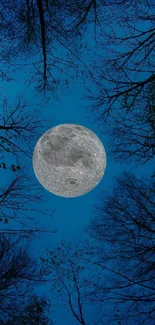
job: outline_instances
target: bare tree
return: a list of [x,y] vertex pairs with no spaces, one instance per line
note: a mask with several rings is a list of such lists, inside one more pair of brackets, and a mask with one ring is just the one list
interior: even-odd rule
[[14,239],[10,236],[2,235],[1,233],[0,238],[0,319],[2,323],[10,318],[14,316],[16,310],[18,314],[18,312],[22,306],[29,298],[35,283],[41,283],[42,278],[40,273],[37,261],[30,255],[28,242],[24,242],[18,239]]
[[16,157],[23,153],[25,156],[31,157],[32,148],[31,144],[33,138],[37,140],[37,134],[40,128],[43,127],[43,122],[36,118],[36,119],[31,116],[38,116],[38,111],[33,109],[33,115],[30,111],[27,104],[22,102],[20,98],[17,98],[16,102],[10,105],[6,97],[2,102],[2,111],[0,117],[0,154],[5,152],[10,153]]
[[[29,63],[35,68],[35,74],[37,74],[37,90],[55,90],[62,81],[67,87],[69,81],[73,82],[73,77],[86,67],[82,58],[82,52],[86,47],[86,43],[84,39],[85,33],[89,26],[93,26],[92,35],[98,39],[97,30],[102,31],[102,24],[103,20],[107,25],[108,18],[107,3],[102,0],[98,1],[94,0],[71,0],[47,1],[39,0],[35,1],[29,0],[23,0],[17,3],[15,0],[1,2],[1,28],[3,31],[3,41],[4,49],[1,54],[2,62],[9,62],[12,57],[12,53],[20,59],[24,53],[24,58],[30,59]],[[109,4],[110,8],[120,6],[122,2],[112,0]],[[13,60],[14,67],[22,67],[21,61],[19,64]],[[10,42],[6,47],[6,38]],[[36,81],[34,74],[31,81]],[[129,1],[123,1],[124,4]],[[38,58],[35,57],[38,52]]]
[[[154,180],[142,180],[126,172],[123,176],[117,179],[117,185],[112,196],[108,198],[104,204],[101,202],[96,208],[97,216],[93,218],[92,223],[89,229],[89,233],[100,243],[98,252],[99,256],[98,261],[91,261],[102,268],[101,269],[108,272],[109,276],[109,280],[106,285],[107,287],[105,290],[105,282],[97,288],[99,290],[92,292],[94,301],[96,296],[96,300],[101,300],[105,299],[102,295],[107,291],[107,299],[115,303],[120,312],[116,314],[120,320],[127,321],[132,320],[138,321],[138,324],[143,324],[148,321],[152,322],[154,313],[155,290],[154,267],[155,244],[154,240],[155,232],[155,220],[154,216],[155,208],[154,196],[155,198],[154,184]],[[123,309],[119,307],[123,304]],[[106,249],[102,250],[106,245]]]
[[[34,2],[30,0],[26,1],[24,0],[17,3],[16,0],[1,2],[1,14],[3,18],[1,22],[1,29],[3,29],[4,38],[3,39],[4,49],[1,54],[2,62],[9,62],[12,57],[12,53],[19,58],[21,54],[25,54],[25,57],[29,57],[31,62],[29,62],[35,69],[35,73],[39,79],[38,90],[43,90],[47,89],[54,90],[61,81],[57,74],[61,75],[61,79],[64,75],[64,82],[67,84],[70,77],[69,71],[74,70],[78,71],[78,68],[80,61],[78,54],[78,49],[73,45],[74,33],[74,27],[71,26],[75,15],[78,16],[78,21],[77,25],[81,25],[91,9],[95,5],[95,1],[85,1],[79,5],[79,1],[75,2],[71,0],[67,1],[62,0],[57,2],[38,0]],[[55,53],[57,47],[61,47],[63,52],[63,56]],[[36,53],[40,54],[40,57],[36,59]],[[17,62],[13,62],[15,66],[19,67]],[[6,45],[6,37],[10,44]],[[23,65],[19,63],[20,69]],[[36,80],[34,75],[32,81]],[[78,37],[78,33],[76,31],[76,37]],[[31,60],[32,56],[35,60]],[[79,12],[80,16],[76,14]]]
[[102,57],[99,52],[98,58],[95,58],[94,67],[96,82],[96,93],[94,94],[90,92],[89,98],[93,100],[93,108],[100,108],[99,114],[99,118],[106,120],[110,113],[115,116],[117,115],[117,109],[121,108],[125,111],[133,110],[142,97],[144,88],[155,80],[154,69],[154,62],[153,57],[155,41],[155,34],[153,10],[153,0],[150,1],[144,1],[142,6],[141,1],[137,3],[134,1],[120,1],[121,5],[115,12],[111,12],[111,14],[115,20],[117,28],[115,30],[113,25],[109,23],[107,31],[106,28],[103,41],[99,42],[99,48],[104,50],[103,51]]
[[8,185],[0,188],[0,221],[2,221],[6,224],[12,220],[17,222],[24,226],[29,221],[34,221],[33,216],[39,213],[39,212],[45,215],[49,215],[45,211],[41,211],[38,207],[34,207],[34,203],[42,203],[43,199],[39,191],[37,183],[32,183],[31,178],[26,175],[23,170],[21,170],[16,172],[14,177],[13,177]]
[[[147,0],[143,1],[143,5],[134,1],[125,0],[123,1],[113,1],[107,2],[103,0],[98,1],[92,0],[75,1],[71,0],[66,1],[60,0],[55,2],[49,1],[37,0],[36,2],[23,0],[17,3],[15,0],[1,2],[1,28],[3,32],[2,44],[4,45],[4,49],[1,54],[1,58],[2,62],[10,62],[13,53],[16,57],[20,58],[23,54],[31,60],[27,63],[35,67],[35,74],[37,74],[38,90],[44,90],[46,89],[55,90],[61,82],[68,85],[69,80],[73,81],[73,77],[82,70],[83,73],[86,68],[89,78],[92,74],[82,59],[82,53],[86,48],[86,43],[84,39],[85,31],[90,27],[94,27],[95,40],[100,44],[107,36],[106,26],[112,23],[112,15],[115,14],[119,23],[125,24],[136,32],[138,30],[133,26],[129,26],[130,21],[132,21],[134,12],[138,21],[150,21],[153,25],[153,15],[150,14],[152,0],[149,2]],[[137,41],[140,45],[135,44],[135,49],[131,49],[128,54],[129,58],[137,54],[137,51],[146,50],[150,46],[148,55],[144,55],[144,59],[148,60],[153,47],[153,41],[154,31],[153,27],[149,27],[146,33],[138,32]],[[133,83],[133,88],[128,79],[127,85],[130,92],[139,91],[139,89],[151,79],[150,73],[145,80]],[[99,67],[95,65],[95,78],[98,85],[102,86],[101,80],[102,72],[98,76]],[[105,89],[98,97],[98,102],[102,104],[107,93]],[[119,98],[123,93],[126,89],[123,83],[119,87]],[[114,72],[109,77],[104,74],[104,79],[113,82]],[[22,68],[22,62],[13,62],[14,66]],[[118,43],[123,41],[116,35],[112,38]],[[127,40],[136,42],[136,36],[129,36]],[[116,62],[110,61],[104,66],[114,66]],[[117,99],[115,93],[114,96],[109,95],[110,102]],[[122,57],[124,69],[126,69],[124,61],[127,58]],[[128,13],[129,22],[127,22],[127,17],[124,12]],[[37,81],[33,73],[32,81]],[[63,55],[55,53],[60,52],[60,48]],[[9,43],[6,47],[6,38]],[[36,53],[40,55],[36,59]],[[126,43],[126,35],[124,40]],[[132,12],[132,17],[129,13]]]
[[154,157],[155,153],[155,82],[146,86],[143,90],[143,97],[137,100],[137,105],[133,110],[128,112],[124,111],[124,113],[120,107],[119,113],[117,117],[109,118],[107,127],[104,132],[109,135],[110,143],[110,149],[115,158],[121,161],[123,161],[127,159],[136,161],[139,164],[145,163]]
[[[38,118],[32,117],[40,115],[38,110],[30,111],[26,104],[22,102],[20,98],[17,98],[17,103],[9,105],[7,99],[3,100],[2,107],[2,112],[0,118],[0,164],[1,172],[3,169],[4,181],[1,180],[0,193],[0,222],[3,222],[3,226],[0,230],[0,232],[7,232],[25,236],[27,236],[40,231],[37,225],[37,216],[41,214],[42,215],[51,217],[52,213],[41,209],[41,205],[44,200],[40,192],[38,184],[33,181],[30,175],[25,170],[27,167],[28,162],[25,158],[31,158],[35,143],[35,140],[38,139],[38,135],[43,127],[44,121],[40,121]],[[13,229],[15,223],[17,228]],[[36,203],[40,205],[36,207]]]
[[[153,5],[153,1],[136,2],[134,1],[121,1],[117,2],[117,9],[113,10],[115,7],[112,1],[106,5],[109,12],[109,18],[107,28],[103,23],[104,29],[104,37],[100,35],[98,42],[97,56],[95,56],[92,68],[92,84],[94,87],[89,86],[87,99],[88,97],[92,102],[91,108],[97,122],[101,123],[105,122],[103,132],[109,135],[111,151],[115,158],[123,161],[127,159],[136,161],[138,164],[146,162],[154,157],[155,151],[155,124],[154,101],[154,83],[155,85],[154,62],[155,30],[154,26]],[[116,28],[112,25],[115,19]]]
[[91,280],[96,278],[96,282],[99,276],[95,270],[91,273],[92,265],[84,260],[84,256],[91,255],[91,249],[86,241],[85,245],[78,242],[73,244],[62,241],[60,246],[55,247],[53,250],[47,250],[47,255],[41,259],[42,263],[42,273],[48,276],[48,280],[51,282],[50,289],[53,307],[58,307],[63,305],[69,308],[70,314],[71,316],[77,323],[85,325],[90,324],[100,324],[98,316],[102,317],[102,311],[99,316],[95,312],[95,301],[90,309],[92,303],[89,298],[90,292],[93,291],[93,287],[95,280],[93,281]]
[[[33,295],[29,297],[29,300],[22,310],[16,313],[6,322],[3,323],[6,325],[52,325],[54,324],[50,317],[46,315],[50,307],[48,301],[43,298],[38,296]],[[51,311],[50,314],[51,316]]]

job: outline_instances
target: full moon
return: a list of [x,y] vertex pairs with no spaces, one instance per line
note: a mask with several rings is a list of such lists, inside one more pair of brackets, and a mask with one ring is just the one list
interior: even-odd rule
[[92,190],[101,180],[104,174],[106,166],[106,154],[102,143],[95,133],[94,133],[87,128],[83,126],[75,124],[61,124],[50,129],[41,136],[34,149],[33,156],[33,166],[34,172],[38,180],[45,189],[54,194],[59,196],[68,198],[80,196],[85,194]]

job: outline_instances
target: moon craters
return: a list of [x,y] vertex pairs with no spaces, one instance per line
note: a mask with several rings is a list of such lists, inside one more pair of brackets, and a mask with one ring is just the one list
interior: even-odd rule
[[83,160],[82,161],[84,166],[89,166],[89,162],[91,158],[91,153],[87,150],[83,151],[77,143],[75,144],[73,139],[69,139],[69,137],[56,135],[54,135],[50,138],[49,136],[47,139],[44,143],[41,148],[41,155],[44,160],[49,164],[50,164],[54,166],[75,166],[79,159]]
[[57,195],[65,197],[74,197],[82,195],[88,192],[96,186],[104,175],[106,164],[106,156],[104,148],[99,138],[90,130],[83,126],[72,124],[61,124],[49,130],[45,133],[42,136],[38,141],[35,147],[33,155],[33,167],[36,176],[42,185],[49,191]]

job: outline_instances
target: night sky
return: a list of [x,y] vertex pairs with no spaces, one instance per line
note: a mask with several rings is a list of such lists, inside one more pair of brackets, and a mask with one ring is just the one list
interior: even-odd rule
[[[89,237],[84,229],[89,225],[91,218],[94,214],[94,206],[99,203],[101,193],[105,199],[111,194],[115,183],[115,177],[120,175],[125,171],[134,172],[135,176],[142,177],[152,174],[153,164],[152,160],[142,165],[126,161],[123,163],[115,160],[111,153],[110,142],[108,135],[104,132],[106,128],[105,124],[96,122],[90,108],[90,104],[89,100],[85,98],[85,86],[80,77],[74,77],[74,83],[71,83],[68,89],[59,89],[57,99],[50,91],[48,94],[48,100],[41,94],[36,93],[33,83],[30,84],[26,83],[30,72],[30,66],[27,67],[16,70],[13,75],[14,81],[8,82],[3,81],[3,97],[8,97],[11,104],[19,95],[28,103],[29,111],[33,110],[36,106],[39,110],[38,120],[45,120],[44,127],[37,131],[36,139],[33,139],[31,145],[31,158],[23,157],[21,161],[25,167],[28,174],[32,177],[32,181],[36,183],[45,203],[42,204],[41,209],[45,209],[48,213],[52,213],[52,217],[43,216],[39,213],[36,217],[36,222],[37,226],[49,231],[49,233],[42,233],[38,236],[32,239],[31,244],[31,250],[33,255],[37,257],[44,253],[46,248],[51,249],[63,240],[72,242],[82,241]],[[95,133],[99,137],[103,144],[106,152],[107,161],[105,173],[101,181],[92,191],[82,196],[75,198],[67,198],[59,197],[45,190],[37,180],[34,173],[32,165],[32,160],[33,150],[40,136],[50,128],[63,123],[73,123],[83,125]],[[78,324],[63,307],[59,307],[58,314],[55,319],[57,325],[74,325]],[[91,57],[95,58],[95,50],[93,53],[93,48],[95,48],[95,43],[88,28],[85,39],[88,43],[91,50]],[[0,174],[2,180],[2,184],[7,184],[11,178],[11,173],[6,174],[4,171],[0,170]],[[48,296],[48,286],[43,289],[41,285],[37,290],[39,294]],[[85,63],[89,60],[88,54],[83,54],[83,59]],[[87,89],[93,85],[87,79]],[[9,157],[6,156],[6,165],[10,164]],[[62,48],[57,48],[58,53]],[[23,62],[22,57],[19,62]],[[96,309],[94,308],[94,314]]]
[[[25,87],[24,89],[25,97],[29,104],[29,106],[42,103],[42,109],[39,118],[47,119],[48,129],[59,124],[66,123],[76,123],[87,127],[98,135],[103,144],[104,145],[107,157],[107,164],[104,176],[98,185],[90,192],[82,196],[75,198],[65,198],[54,195],[43,188],[37,180],[33,171],[32,163],[32,159],[26,159],[26,166],[28,173],[32,176],[32,180],[38,184],[40,192],[46,202],[42,204],[41,209],[46,209],[50,214],[53,209],[54,211],[51,218],[40,215],[37,216],[36,221],[37,226],[54,233],[45,233],[41,234],[32,240],[31,245],[33,256],[39,256],[43,254],[46,248],[51,249],[61,242],[61,240],[75,242],[79,240],[82,241],[89,237],[87,233],[83,230],[89,225],[92,216],[94,216],[94,205],[98,204],[100,195],[101,193],[105,198],[111,193],[115,183],[115,177],[119,176],[124,171],[134,172],[137,176],[150,175],[153,165],[152,161],[148,162],[145,166],[138,166],[133,163],[127,163],[121,164],[115,161],[110,152],[110,146],[108,136],[102,134],[102,124],[99,128],[98,122],[94,122],[92,115],[88,111],[87,107],[90,103],[86,100],[82,99],[83,92],[83,88],[78,81],[74,86],[70,88],[69,95],[62,94],[61,99],[59,100],[51,100],[47,104],[42,100],[35,96],[32,89],[25,91]],[[63,306],[55,308],[56,314],[55,319],[57,325],[62,325],[77,324],[76,320],[72,318],[70,312],[65,308]],[[47,286],[36,287],[36,292],[46,297],[50,297],[48,284]],[[9,90],[9,95],[14,97],[15,92],[20,93],[19,88],[22,85],[17,83],[15,88],[14,84]],[[43,132],[41,129],[38,139],[47,130],[44,127]],[[96,309],[94,305],[93,315],[96,317]],[[90,311],[89,305],[87,308],[88,316]],[[35,147],[36,142],[34,142],[32,147]],[[93,317],[91,313],[89,318]],[[16,223],[16,228],[19,226]]]
[[[107,164],[104,176],[98,185],[90,192],[82,196],[75,198],[63,198],[50,193],[41,186],[34,174],[32,164],[32,160],[24,157],[27,171],[32,177],[33,181],[38,183],[40,190],[46,201],[46,208],[49,212],[52,210],[56,210],[53,215],[54,219],[45,221],[43,217],[38,221],[42,226],[52,230],[57,230],[57,232],[51,236],[46,234],[46,240],[40,238],[38,244],[42,247],[45,243],[50,245],[54,244],[60,240],[67,240],[84,237],[87,235],[82,230],[89,222],[93,211],[93,207],[97,202],[100,192],[104,193],[105,197],[112,193],[112,190],[115,183],[115,177],[119,176],[124,171],[133,172],[140,176],[150,174],[153,164],[152,160],[145,164],[137,166],[134,162],[127,162],[121,163],[115,160],[110,151],[110,145],[108,137],[102,131],[105,126],[101,123],[96,122],[93,114],[91,114],[89,107],[89,101],[83,98],[85,93],[82,82],[78,79],[73,86],[71,85],[69,90],[66,95],[64,90],[59,96],[58,100],[52,98],[46,104],[46,100],[36,94],[32,86],[25,86],[25,80],[27,75],[23,69],[22,74],[20,71],[14,76],[16,80],[14,83],[10,83],[9,90],[9,99],[14,101],[16,97],[21,96],[28,103],[28,107],[33,108],[41,106],[39,114],[39,119],[44,119],[45,121],[43,130],[42,128],[37,139],[32,145],[33,150],[37,141],[43,133],[49,129],[59,124],[68,123],[74,123],[82,125],[90,129],[99,137],[103,144],[106,152]],[[8,95],[8,85],[7,82],[4,86],[4,96]],[[5,177],[4,172],[1,177]],[[89,88],[89,80],[87,86]]]

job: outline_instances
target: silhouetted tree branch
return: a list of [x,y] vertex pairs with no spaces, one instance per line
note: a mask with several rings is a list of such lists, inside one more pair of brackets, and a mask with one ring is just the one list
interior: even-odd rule
[[48,318],[47,314],[49,307],[50,307],[48,301],[38,296],[33,295],[29,297],[29,300],[22,310],[19,311],[15,311],[15,315],[12,316],[8,321],[3,324],[7,325],[52,325],[54,324],[50,316]]
[[90,273],[90,262],[89,265],[84,261],[83,257],[91,253],[91,248],[85,247],[81,247],[80,242],[73,245],[70,243],[61,242],[61,245],[52,250],[47,250],[47,255],[41,259],[42,263],[42,273],[49,277],[49,282],[51,278],[50,292],[51,290],[52,304],[54,306],[58,306],[62,303],[68,306],[72,317],[80,324],[86,325],[93,321],[93,324],[101,324],[98,320],[98,316],[103,316],[101,315],[92,316],[91,311],[86,312],[86,305],[90,303],[89,297],[90,291],[92,291],[93,282],[91,278],[95,276],[98,280],[99,275],[95,273]]
[[34,200],[39,202],[42,198],[38,194],[34,192],[35,188],[37,191],[37,187],[36,184],[30,184],[30,180],[28,177],[26,178],[22,171],[19,171],[10,183],[4,189],[4,187],[0,189],[0,203],[1,221],[5,221],[6,224],[9,220],[9,219],[18,220],[19,216],[22,220],[18,221],[20,222],[20,221],[24,223],[24,217],[23,219],[24,214],[27,211],[31,212],[31,207],[33,211],[33,209],[31,205],[34,201]]
[[[117,27],[114,31],[113,25],[109,23],[109,30],[105,32],[103,40],[99,44],[99,48],[103,50],[103,55],[101,56],[99,51],[98,60],[96,57],[93,68],[96,81],[96,89],[94,93],[90,90],[87,97],[93,101],[92,110],[99,109],[98,118],[107,121],[109,115],[117,117],[121,108],[123,112],[133,111],[136,107],[138,102],[142,101],[145,87],[155,81],[154,68],[153,53],[155,42],[155,31],[152,12],[153,5],[153,1],[144,1],[142,6],[134,1],[122,1],[121,3],[120,10],[114,11],[114,17]],[[123,103],[125,98],[125,106]]]
[[[2,62],[9,62],[12,58],[12,54],[18,58],[24,53],[25,58],[30,58],[37,72],[37,78],[39,78],[39,83],[37,87],[37,91],[44,90],[55,90],[62,81],[62,71],[64,76],[64,84],[68,84],[69,80],[80,70],[84,68],[79,69],[79,65],[82,60],[81,54],[85,45],[83,42],[85,33],[89,26],[94,26],[94,34],[96,39],[98,38],[97,31],[102,31],[102,23],[107,23],[109,13],[107,9],[108,6],[115,9],[123,4],[125,5],[127,1],[122,2],[118,1],[112,1],[108,4],[104,1],[88,0],[78,1],[70,0],[48,1],[38,0],[35,2],[31,0],[22,0],[17,4],[15,0],[2,2],[0,9],[2,17],[1,24],[1,29],[4,35],[4,45],[5,51],[1,52]],[[61,48],[64,55],[56,55],[55,52]],[[19,64],[13,60],[14,66]],[[6,46],[5,39],[10,43]],[[36,53],[38,53],[39,58],[36,59]],[[58,72],[61,78],[57,78]],[[65,61],[63,66],[61,60]],[[36,81],[34,75],[32,79]],[[72,71],[69,67],[72,66]]]
[[[138,101],[137,99],[137,104],[133,111],[129,111],[128,113],[120,108],[118,116],[113,118],[109,119],[108,125],[105,131],[109,135],[111,151],[115,158],[122,161],[128,159],[136,161],[140,164],[144,163],[153,158],[155,154],[155,82],[149,84],[143,89],[142,96]],[[126,106],[124,103],[124,108]]]
[[[154,266],[155,245],[154,241],[155,231],[155,217],[154,219],[155,206],[154,197],[155,193],[153,180],[142,180],[127,172],[123,176],[117,179],[117,185],[114,190],[113,195],[107,199],[105,203],[100,203],[96,208],[97,216],[93,218],[92,223],[89,229],[90,234],[100,243],[98,254],[98,261],[91,261],[96,265],[100,266],[102,270],[109,272],[109,282],[107,282],[107,299],[119,305],[123,304],[123,309],[127,316],[122,314],[123,320],[131,318],[137,320],[140,325],[149,320],[153,320],[153,313],[155,297]],[[105,282],[97,290],[92,293],[92,299],[101,301],[105,291]],[[106,245],[106,250],[101,251],[102,245]]]
[[14,317],[16,311],[20,311],[22,307],[22,303],[26,302],[32,290],[32,284],[34,287],[34,283],[41,283],[42,278],[39,271],[36,261],[31,257],[28,248],[28,242],[24,242],[18,239],[14,239],[10,236],[0,235],[0,320],[5,321],[11,317]]
[[[10,106],[7,99],[4,99],[2,106],[2,112],[0,116],[0,151],[4,153],[4,152],[8,152],[15,156],[19,156],[20,152],[27,156],[31,157],[30,154],[32,150],[30,143],[32,142],[32,137],[36,138],[37,134],[37,130],[42,126],[43,126],[43,122],[37,119],[32,118],[32,114],[28,109],[26,103],[21,103],[21,99],[18,97],[17,103]],[[33,116],[38,115],[38,111],[33,110]]]

